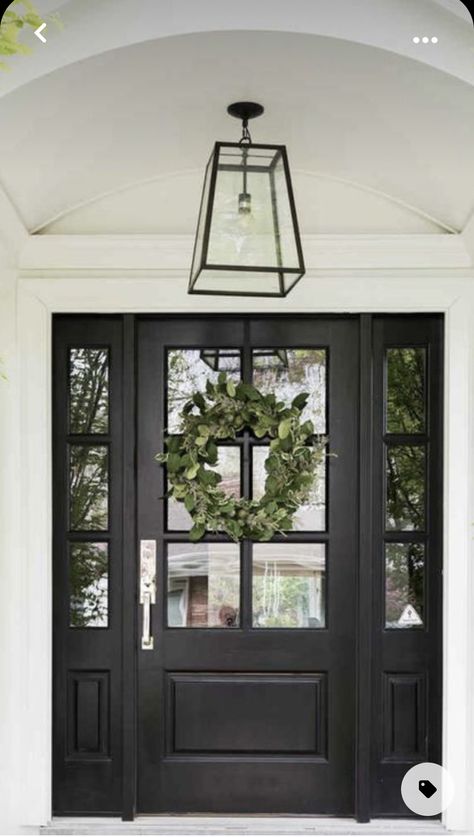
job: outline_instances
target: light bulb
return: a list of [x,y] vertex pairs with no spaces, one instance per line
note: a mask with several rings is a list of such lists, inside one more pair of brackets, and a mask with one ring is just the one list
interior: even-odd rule
[[251,196],[248,192],[243,192],[239,194],[238,204],[238,208],[239,214],[243,215],[247,215],[251,213]]

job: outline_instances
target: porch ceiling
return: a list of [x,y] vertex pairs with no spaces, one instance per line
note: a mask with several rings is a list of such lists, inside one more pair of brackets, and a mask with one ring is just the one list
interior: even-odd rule
[[[245,2],[241,8],[242,30],[233,30],[219,3],[203,2],[204,16],[214,8],[214,21],[221,31],[182,34],[185,2],[159,3],[132,23],[120,42],[108,0],[96,0],[84,15],[88,0],[80,0],[84,18],[70,18],[74,4],[43,0],[43,12],[58,6],[63,18],[76,28],[71,50],[79,61],[61,55],[68,33],[51,33],[51,50],[15,65],[0,98],[0,180],[29,231],[43,233],[192,234],[197,214],[203,170],[214,139],[237,139],[239,127],[224,114],[227,103],[238,98],[254,98],[266,104],[266,115],[253,126],[254,139],[288,144],[301,225],[304,233],[418,233],[462,231],[473,209],[474,175],[474,93],[465,56],[472,62],[473,29],[453,0],[418,0],[426,15],[403,23],[404,0],[365,0],[360,4],[367,21],[374,16],[364,43],[352,8],[353,39],[335,28],[334,7],[344,18],[347,2],[313,3],[312,24],[324,34],[264,30]],[[295,4],[272,3],[274,29],[283,29],[285,19],[290,30]],[[438,34],[440,44],[415,53],[411,39],[415,27],[420,34]],[[396,38],[381,37],[380,4],[387,20],[392,13]],[[100,50],[97,31],[86,53],[83,29],[90,34],[92,19],[104,36]],[[309,17],[308,3],[297,0],[296,5]],[[120,22],[124,2],[113,1]],[[453,37],[460,48],[454,60],[451,48]]]

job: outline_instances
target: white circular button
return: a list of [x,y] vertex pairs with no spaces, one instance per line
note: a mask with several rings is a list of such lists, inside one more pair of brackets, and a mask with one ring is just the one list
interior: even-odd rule
[[423,816],[435,816],[444,811],[450,804],[454,796],[454,784],[451,777],[445,768],[438,764],[429,762],[417,764],[408,770],[402,781],[401,788],[401,795],[407,807],[416,814]]

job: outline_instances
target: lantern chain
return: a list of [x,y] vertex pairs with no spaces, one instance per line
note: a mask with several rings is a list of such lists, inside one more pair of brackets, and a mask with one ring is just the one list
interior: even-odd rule
[[252,142],[251,135],[248,128],[248,120],[244,119],[242,122],[242,136],[239,142],[240,145],[248,144],[249,146]]

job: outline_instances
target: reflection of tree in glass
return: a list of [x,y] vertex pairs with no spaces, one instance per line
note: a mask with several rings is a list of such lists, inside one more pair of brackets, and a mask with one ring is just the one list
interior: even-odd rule
[[422,544],[404,544],[397,543],[386,545],[386,569],[385,573],[386,593],[386,624],[390,625],[397,622],[406,606],[411,605],[415,608],[419,616],[423,618],[424,553],[424,548]]
[[202,359],[201,352],[206,350],[177,349],[168,351],[168,374],[167,389],[168,411],[168,433],[177,433],[180,429],[180,413],[187,400],[197,391],[204,391],[207,379],[216,384],[220,370],[224,371],[232,380],[240,381],[240,355],[236,357],[236,349],[219,350],[219,370],[214,370]]
[[324,545],[267,545],[254,545],[253,570],[253,623],[255,627],[324,627],[325,619],[325,558]]
[[[309,627],[309,620],[311,616],[310,601],[312,590],[316,583],[316,576],[284,576],[276,574],[267,573],[267,576],[254,577],[253,590],[253,602],[254,626],[267,627]],[[320,619],[312,618],[320,624],[313,624],[312,627],[324,626]]]
[[425,348],[394,348],[387,350],[387,431],[395,433],[419,433],[425,431]]
[[425,518],[425,450],[424,446],[388,446],[387,454],[387,530],[423,530]]
[[70,528],[74,531],[102,531],[108,528],[108,451],[106,446],[72,445],[70,453]]
[[108,351],[104,349],[75,348],[70,351],[70,432],[80,434],[84,433],[93,434],[108,433]]
[[71,545],[70,572],[70,626],[75,627],[106,627],[108,623],[108,560],[107,545],[103,543],[76,543]]
[[[294,517],[292,531],[321,531],[325,529],[326,482],[326,470],[327,462],[324,458],[317,467],[307,503],[300,506]],[[253,448],[252,457],[253,499],[259,499],[263,496],[265,482],[267,475],[265,468],[265,461],[268,455],[268,446],[257,446]]]
[[326,351],[322,349],[286,349],[287,364],[283,363],[280,357],[276,353],[263,356],[253,356],[253,384],[264,393],[274,393],[279,400],[289,404],[297,394],[304,391],[309,393],[308,403],[302,414],[302,421],[310,420],[314,423],[316,433],[324,434],[326,430],[325,422],[326,404]]

